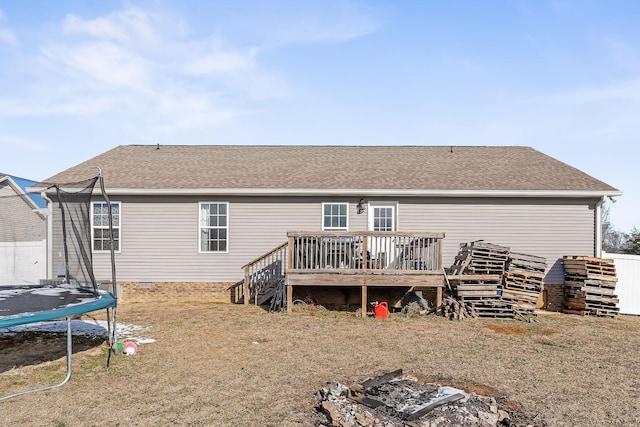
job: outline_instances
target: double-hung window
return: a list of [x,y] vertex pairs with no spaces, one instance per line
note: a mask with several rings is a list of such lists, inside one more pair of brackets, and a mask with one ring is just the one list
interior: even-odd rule
[[228,252],[228,202],[199,202],[200,229],[199,234],[200,244],[199,242],[200,252]]
[[[110,241],[108,207],[107,202],[93,202],[91,211],[92,233],[92,247],[94,252],[101,252],[110,251]],[[120,217],[121,210],[120,202],[111,202],[114,249],[118,253],[120,250]]]
[[322,203],[323,221],[323,230],[348,230],[348,203]]

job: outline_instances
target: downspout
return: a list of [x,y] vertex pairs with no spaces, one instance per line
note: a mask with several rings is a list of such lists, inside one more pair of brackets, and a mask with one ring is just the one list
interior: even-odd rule
[[602,256],[602,206],[606,197],[602,196],[595,206],[595,252],[594,256],[598,258]]
[[47,248],[46,263],[47,279],[54,279],[53,274],[53,224],[52,211],[53,213],[52,205],[52,201],[46,194],[43,190],[40,194],[43,199],[47,202],[47,211],[48,209],[47,218]]

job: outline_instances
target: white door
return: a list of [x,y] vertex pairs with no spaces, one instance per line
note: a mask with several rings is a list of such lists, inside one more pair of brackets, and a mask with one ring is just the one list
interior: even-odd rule
[[[370,231],[395,231],[396,227],[396,207],[393,205],[373,205],[368,209],[369,215],[368,227]],[[368,243],[372,266],[375,268],[386,268],[390,265],[395,249],[395,239],[391,237],[373,237]]]

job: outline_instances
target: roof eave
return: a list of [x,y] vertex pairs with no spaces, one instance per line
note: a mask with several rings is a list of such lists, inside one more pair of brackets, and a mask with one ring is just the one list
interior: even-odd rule
[[[0,182],[6,181],[21,198],[35,211],[41,209],[37,205],[15,181],[8,175],[6,175],[0,178]],[[40,212],[35,212],[44,219]]]
[[[391,189],[315,189],[293,188],[289,189],[277,188],[270,189],[256,188],[219,188],[209,189],[205,188],[191,189],[147,189],[113,188],[108,190],[108,194],[112,196],[211,196],[225,195],[258,196],[339,196],[381,197],[385,196],[400,197],[491,197],[508,198],[523,197],[584,198],[617,197],[624,193],[618,190],[455,190]],[[30,187],[29,192],[45,191],[45,188]],[[74,189],[67,189],[67,191],[74,191]]]

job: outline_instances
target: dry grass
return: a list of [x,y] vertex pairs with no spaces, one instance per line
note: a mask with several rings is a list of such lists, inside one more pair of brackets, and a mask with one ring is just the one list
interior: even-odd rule
[[[314,409],[316,391],[331,380],[349,384],[398,368],[423,380],[461,386],[469,390],[489,393],[530,414],[540,414],[550,426],[640,425],[640,317],[621,317],[614,320],[552,314],[540,315],[538,323],[477,320],[454,322],[435,317],[409,318],[393,314],[390,319],[361,319],[330,311],[287,315],[270,314],[257,307],[199,303],[125,304],[119,307],[119,321],[153,328],[145,334],[158,342],[140,346],[136,357],[115,356],[109,370],[105,370],[106,344],[74,354],[74,374],[69,384],[55,390],[18,397],[0,404],[0,424],[15,426],[38,425],[54,426],[117,425],[272,426],[315,425],[320,418]],[[65,359],[0,371],[0,389],[3,394],[35,386],[37,382],[58,381],[64,374]],[[3,359],[14,350],[5,347],[0,353]],[[32,346],[42,345],[35,339]]]

